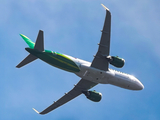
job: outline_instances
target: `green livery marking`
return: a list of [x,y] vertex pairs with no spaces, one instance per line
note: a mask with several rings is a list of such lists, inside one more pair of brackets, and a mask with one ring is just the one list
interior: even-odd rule
[[44,61],[51,65],[67,71],[72,72],[79,72],[80,70],[78,66],[69,58],[66,56],[62,54],[57,53],[52,51],[49,51],[49,53],[45,51],[46,52],[42,52],[42,54],[39,54],[38,57]]

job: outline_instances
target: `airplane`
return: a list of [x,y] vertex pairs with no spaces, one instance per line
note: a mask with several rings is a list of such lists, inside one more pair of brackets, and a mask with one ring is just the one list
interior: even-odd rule
[[30,40],[29,38],[22,34],[20,34],[20,35],[28,45],[29,47],[24,49],[30,53],[23,61],[19,63],[16,67],[19,68],[39,58],[40,59],[45,62],[53,66],[69,72],[71,72],[75,74],[81,78],[81,79],[75,86],[74,84],[74,88],[67,93],[58,100],[41,112],[39,112],[35,109],[33,107],[33,110],[39,114],[40,114],[44,115],[66,103],[80,95],[83,94],[87,97],[86,98],[94,102],[98,102],[102,99],[102,94],[99,92],[88,90],[99,84],[109,84],[117,86],[123,88],[131,90],[141,90],[145,87],[144,86],[137,78],[132,75],[121,72],[114,70],[108,68],[110,64],[118,68],[122,68],[124,65],[125,61],[124,59],[117,56],[110,56],[109,51],[110,53],[110,41],[111,19],[111,15],[110,11],[107,7],[102,4],[101,5],[105,8],[106,12],[106,15],[103,28],[101,37],[98,50],[92,62],[88,62],[77,58],[72,57],[68,55],[44,49],[44,42],[43,31],[41,30],[40,29],[35,43]]

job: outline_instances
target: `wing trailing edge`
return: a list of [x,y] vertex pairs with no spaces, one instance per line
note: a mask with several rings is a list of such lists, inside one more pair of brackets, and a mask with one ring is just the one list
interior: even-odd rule
[[33,110],[37,113],[42,115],[46,114],[59,107],[70,101],[83,93],[81,92],[84,91],[88,90],[98,84],[99,83],[94,83],[94,82],[83,79],[81,79],[75,86],[74,88],[67,93],[64,93],[66,94],[59,99],[60,100],[54,101],[54,103],[41,112],[39,112],[35,109],[33,107]]
[[105,8],[106,12],[106,15],[103,28],[101,31],[102,33],[100,43],[98,44],[99,46],[98,50],[95,56],[93,57],[95,57],[92,62],[91,67],[93,67],[101,70],[108,71],[109,62],[106,59],[107,56],[109,56],[110,50],[110,39],[111,23],[111,14],[108,8],[102,4],[101,5]]

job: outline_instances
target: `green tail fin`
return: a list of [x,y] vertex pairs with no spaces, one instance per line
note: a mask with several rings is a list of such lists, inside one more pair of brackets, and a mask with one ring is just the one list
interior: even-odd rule
[[[44,52],[44,42],[43,31],[41,30],[40,29],[37,37],[36,43],[32,42],[29,38],[22,34],[20,34],[20,35],[28,45],[31,49],[35,49],[42,52],[43,50]],[[37,59],[37,57],[31,54],[29,54],[23,61],[16,66],[18,68],[19,68]],[[26,49],[28,49],[27,47]]]
[[28,37],[22,34],[20,34],[20,35],[28,45],[31,49],[34,49],[35,43],[31,41]]

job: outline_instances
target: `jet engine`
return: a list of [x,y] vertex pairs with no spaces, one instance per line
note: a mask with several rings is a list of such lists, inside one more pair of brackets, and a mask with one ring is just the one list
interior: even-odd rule
[[118,68],[122,68],[124,66],[125,60],[122,58],[117,57],[119,56],[107,56],[106,58],[110,64]]
[[99,102],[101,99],[102,98],[102,94],[98,92],[97,93],[94,89],[94,91],[82,91],[83,94],[90,100],[95,102]]

